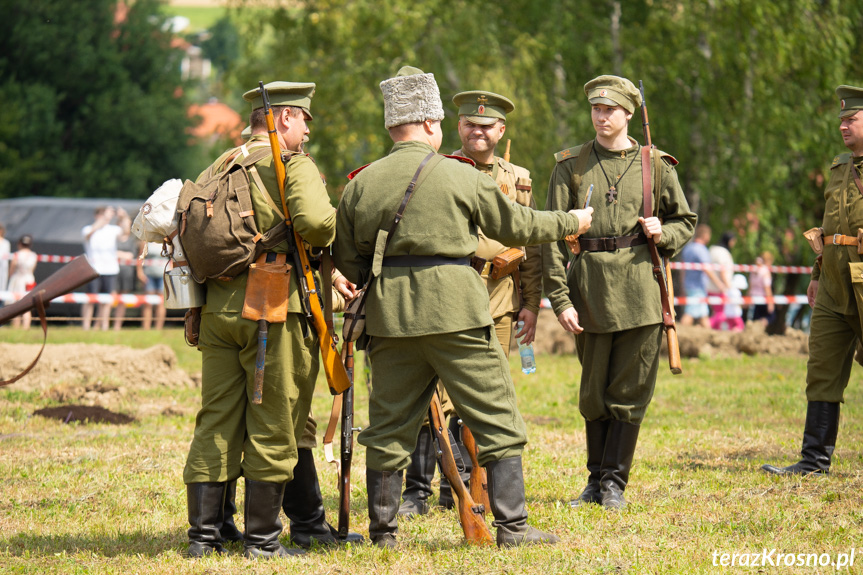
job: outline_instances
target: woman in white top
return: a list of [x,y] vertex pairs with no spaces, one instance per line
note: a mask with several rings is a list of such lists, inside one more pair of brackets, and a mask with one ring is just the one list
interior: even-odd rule
[[[37,264],[37,254],[31,250],[32,240],[31,235],[23,235],[17,245],[18,249],[12,256],[10,267],[10,274],[8,290],[16,295],[16,301],[35,287],[34,271]],[[12,320],[12,326],[28,329],[31,323],[31,315],[29,311]]]

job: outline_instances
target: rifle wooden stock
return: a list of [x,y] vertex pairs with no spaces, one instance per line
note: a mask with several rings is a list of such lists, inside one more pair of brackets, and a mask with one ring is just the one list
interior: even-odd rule
[[[660,289],[662,312],[662,321],[666,334],[670,369],[673,375],[682,374],[682,368],[679,347],[673,310],[673,285],[668,262],[663,262],[653,237],[648,237],[648,246],[653,266],[653,273]],[[648,113],[644,96],[643,83],[639,80],[639,87],[642,98],[641,108],[643,128],[647,144],[642,149],[641,159],[644,206],[644,219],[653,216],[652,203],[651,156],[653,149],[649,126]]]
[[511,139],[507,139],[507,142],[504,155],[503,154],[503,159],[508,162],[510,161],[510,157]]
[[16,382],[30,371],[36,364],[40,358],[47,340],[47,324],[45,309],[52,299],[66,294],[100,276],[92,267],[86,257],[81,255],[62,267],[35,287],[19,301],[0,308],[0,325],[35,308],[39,316],[43,333],[43,340],[42,347],[34,360],[18,375],[8,380],[0,381],[0,387]]
[[330,391],[333,395],[337,395],[349,388],[351,384],[340,358],[333,335],[324,318],[323,308],[307,253],[303,245],[303,241],[292,225],[285,198],[285,186],[286,172],[275,128],[275,121],[264,84],[260,81],[259,85],[264,105],[269,139],[274,159],[273,164],[276,173],[281,202],[286,224],[293,235],[295,247],[293,255],[306,316],[317,334],[321,351],[324,371]]
[[[339,488],[338,538],[346,541],[349,531],[351,470],[353,450],[353,441],[354,389],[352,385],[342,393],[340,452]],[[353,343],[347,341],[342,344],[345,349],[345,357],[344,364],[350,381],[353,385],[354,368]]]
[[444,414],[438,392],[434,392],[429,409],[429,423],[438,445],[438,460],[443,474],[449,481],[456,498],[460,522],[467,541],[474,544],[483,545],[493,544],[494,540],[483,517],[481,507],[475,503],[460,477],[455,461],[452,448],[447,431],[444,426]]
[[68,293],[96,279],[99,275],[92,267],[86,257],[82,255],[68,263],[37,285],[20,300],[0,308],[0,325],[36,307],[35,295],[42,291],[41,297],[47,308],[50,301],[55,298]]
[[483,517],[490,508],[490,504],[488,492],[487,474],[485,468],[480,466],[478,460],[478,451],[473,434],[466,425],[462,425],[462,441],[469,455],[472,465],[469,482],[469,491],[472,498],[475,502],[479,502],[482,509]]

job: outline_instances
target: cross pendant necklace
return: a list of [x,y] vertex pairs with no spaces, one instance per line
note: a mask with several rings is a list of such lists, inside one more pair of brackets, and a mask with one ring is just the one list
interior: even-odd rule
[[633,164],[638,154],[637,153],[633,154],[633,158],[624,170],[623,173],[616,177],[613,184],[605,171],[605,170],[601,160],[596,150],[596,143],[594,139],[592,151],[596,156],[597,162],[609,186],[608,192],[606,194],[608,203],[616,203],[617,199],[618,191],[616,188],[616,183],[621,180],[623,176],[627,173],[629,169]]

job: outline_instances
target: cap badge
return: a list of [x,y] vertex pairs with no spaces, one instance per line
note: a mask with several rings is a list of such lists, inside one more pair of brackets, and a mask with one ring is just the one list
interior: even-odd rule
[[478,108],[478,113],[479,115],[483,115],[485,112],[485,106],[483,105],[479,105]]
[[607,94],[607,90],[603,89],[604,90],[601,90],[599,94],[601,98],[602,97],[605,97]]
[[483,95],[482,95],[477,98],[477,102],[480,104],[484,104],[488,102],[488,99]]
[[840,102],[840,109],[844,110],[845,108],[845,101],[843,98]]

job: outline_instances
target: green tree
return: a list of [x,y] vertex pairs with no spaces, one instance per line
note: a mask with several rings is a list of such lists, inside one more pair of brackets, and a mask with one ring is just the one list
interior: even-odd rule
[[188,120],[180,75],[180,53],[170,47],[171,37],[162,31],[163,18],[157,0],[137,0],[126,9],[114,0],[90,0],[70,3],[59,0],[14,0],[0,23],[0,135],[0,198],[31,195],[131,197],[144,198],[167,178],[185,175]]

